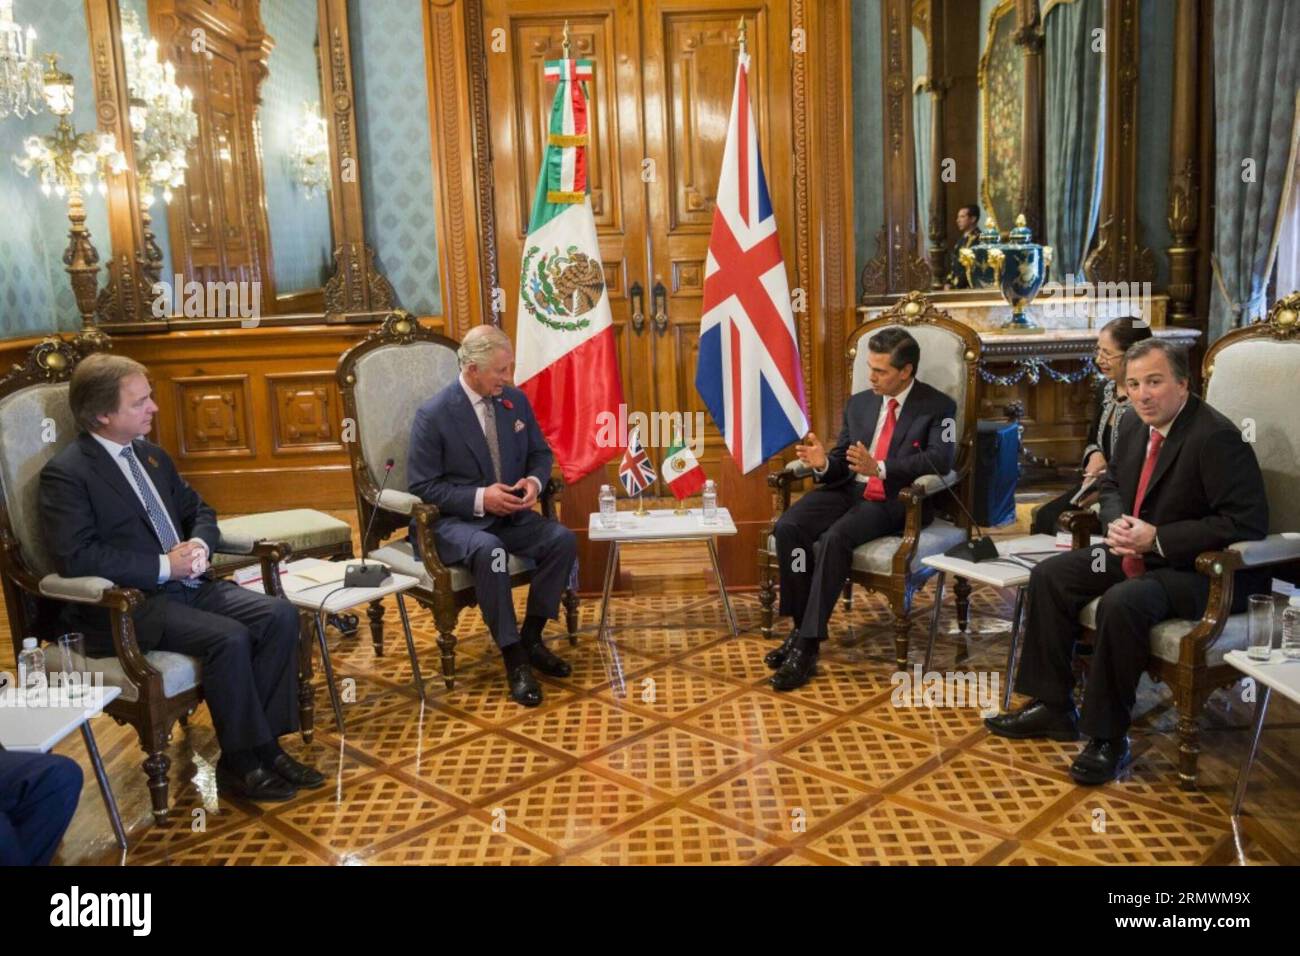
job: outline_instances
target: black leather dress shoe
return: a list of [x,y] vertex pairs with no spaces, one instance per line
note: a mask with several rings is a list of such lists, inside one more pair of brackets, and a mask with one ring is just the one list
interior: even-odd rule
[[292,799],[297,793],[296,787],[277,773],[261,765],[245,774],[238,774],[218,762],[216,776],[219,791],[234,795],[248,800],[276,802]]
[[542,692],[540,687],[527,664],[521,664],[510,669],[508,673],[509,690],[511,698],[521,705],[527,707],[537,707],[542,701]]
[[1113,780],[1131,760],[1131,754],[1128,738],[1124,737],[1112,739],[1093,738],[1070,766],[1070,774],[1077,783],[1085,785],[1099,785]]
[[550,651],[543,642],[539,641],[528,647],[528,656],[531,667],[549,676],[564,678],[571,675],[571,667],[567,662]]
[[771,686],[778,691],[787,691],[796,689],[807,683],[815,674],[819,654],[816,649],[810,649],[802,643],[797,643],[771,679]]
[[767,653],[764,658],[765,665],[773,669],[779,668],[786,660],[798,639],[797,634],[797,628],[792,628],[791,632],[779,647]]
[[995,735],[1015,739],[1048,739],[1064,741],[1073,741],[1079,738],[1077,726],[1077,711],[1073,707],[1067,711],[1053,709],[1041,701],[1033,701],[1020,710],[984,719],[985,726]]
[[271,768],[280,776],[296,787],[312,789],[325,785],[325,778],[320,772],[294,759],[287,754],[282,752],[271,762]]

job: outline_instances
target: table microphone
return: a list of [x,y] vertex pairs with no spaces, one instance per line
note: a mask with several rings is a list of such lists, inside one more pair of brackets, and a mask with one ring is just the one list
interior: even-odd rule
[[[366,544],[377,514],[380,509],[377,501],[369,519],[365,533],[362,538],[362,556],[360,565],[349,565],[345,570],[344,584],[345,588],[376,588],[381,586],[391,578],[391,571],[385,564],[377,563],[367,565],[365,559]],[[385,464],[384,474],[379,491],[381,496],[394,465],[394,459],[388,458]]]
[[[968,541],[964,541],[944,552],[946,556],[975,563],[988,560],[997,560],[999,556],[994,541],[985,535],[958,495],[952,490],[951,486],[945,484],[945,488],[974,528],[977,535]],[[937,476],[942,479],[942,474],[926,450],[917,439],[912,444],[924,457]]]

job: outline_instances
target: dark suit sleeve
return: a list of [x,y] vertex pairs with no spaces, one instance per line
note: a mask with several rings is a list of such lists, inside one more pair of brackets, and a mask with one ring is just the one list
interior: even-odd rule
[[169,456],[163,458],[168,463],[172,485],[173,502],[183,524],[180,530],[183,539],[199,538],[207,545],[210,556],[216,554],[220,536],[218,528],[216,513],[201,497],[193,487],[188,484],[175,467]]
[[521,392],[513,399],[521,405],[520,411],[527,425],[528,449],[525,465],[525,474],[535,478],[539,483],[539,489],[544,490],[550,480],[554,461],[552,452],[541,430],[527,397]]
[[842,480],[852,474],[846,459],[847,449],[851,443],[850,439],[849,418],[849,406],[852,401],[852,395],[845,405],[843,416],[842,427],[834,447],[828,451],[828,459],[827,470],[820,476],[815,476],[815,480],[824,483],[833,483]]
[[1268,525],[1268,506],[1262,475],[1253,450],[1236,429],[1220,428],[1210,434],[1194,459],[1211,511],[1205,518],[1168,522],[1157,527],[1157,537],[1166,560],[1174,567],[1191,567],[1201,552],[1222,549],[1237,541],[1262,539],[1266,536]]
[[1118,427],[1122,430],[1115,443],[1115,455],[1107,459],[1107,467],[1098,481],[1099,505],[1099,517],[1101,524],[1101,533],[1106,535],[1106,530],[1112,522],[1120,518],[1127,510],[1120,489],[1120,462],[1126,455],[1127,447],[1134,428],[1146,428],[1136,414],[1123,416]]
[[434,505],[444,515],[470,519],[474,518],[474,506],[476,487],[468,485],[457,485],[445,480],[444,454],[445,449],[441,433],[434,419],[434,410],[423,405],[417,412],[413,421],[408,452],[408,479],[410,492],[425,502]]
[[152,590],[158,587],[159,569],[158,551],[136,552],[109,546],[101,537],[90,502],[90,491],[85,480],[56,458],[47,463],[40,475],[39,497],[41,516],[47,543],[58,573],[66,577],[98,576],[112,581],[119,586]]
[[885,460],[885,474],[890,481],[910,484],[921,477],[934,474],[936,465],[944,470],[939,474],[947,474],[951,469],[955,454],[956,432],[955,419],[956,405],[952,399],[940,393],[941,401],[935,401],[936,410],[931,416],[924,443],[924,453],[909,446],[903,454]]

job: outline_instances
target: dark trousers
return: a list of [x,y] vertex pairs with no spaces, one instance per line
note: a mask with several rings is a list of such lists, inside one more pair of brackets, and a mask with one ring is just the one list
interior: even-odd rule
[[78,803],[82,786],[82,772],[75,761],[59,755],[0,751],[0,865],[47,865],[54,854],[72,818]]
[[551,619],[557,615],[562,594],[568,582],[576,555],[576,538],[568,528],[535,512],[529,512],[509,521],[500,519],[474,533],[468,546],[465,563],[474,575],[477,599],[486,623],[497,645],[503,649],[520,641],[511,591],[508,555],[532,560],[536,565],[527,598],[526,615]]
[[[1098,546],[1069,551],[1040,562],[1032,571],[1027,596],[1028,607],[1021,660],[1015,684],[1016,691],[1058,706],[1071,703],[1074,680],[1071,656],[1080,633],[1079,612],[1099,595],[1095,633],[1080,723],[1081,732],[1093,738],[1121,737],[1129,727],[1137,686],[1150,658],[1150,628],[1168,618],[1199,620],[1207,606],[1210,580],[1197,572],[1158,567],[1130,580],[1122,573],[1121,558]],[[1234,595],[1234,613],[1244,609],[1246,594]]]
[[[203,690],[222,751],[242,751],[271,741],[298,728],[298,659],[299,621],[297,609],[288,601],[248,590],[226,580],[209,580],[195,590],[170,581],[149,597],[134,618],[143,645],[200,659]],[[100,647],[90,653],[105,653]]]
[[905,507],[895,499],[881,502],[867,501],[862,496],[865,485],[855,481],[836,488],[817,488],[802,497],[778,519],[775,529],[780,581],[780,614],[791,617],[800,637],[809,640],[825,640],[828,621],[849,574],[854,549],[874,539],[900,532],[905,522]]

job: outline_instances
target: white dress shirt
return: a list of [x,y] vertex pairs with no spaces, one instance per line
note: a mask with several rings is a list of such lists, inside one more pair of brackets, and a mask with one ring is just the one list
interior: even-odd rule
[[[97,433],[90,432],[91,436],[103,447],[122,473],[128,484],[135,492],[147,516],[148,510],[143,493],[136,483],[128,463],[122,456],[122,450],[131,446],[119,444]],[[163,512],[163,517],[178,543],[181,541],[175,527],[172,523],[162,499],[142,462],[140,472]],[[160,554],[158,583],[164,583],[171,578],[170,563],[166,554]],[[193,538],[189,541],[202,545],[208,551],[207,543],[199,538]]]
[[[874,456],[874,450],[886,422],[891,396],[882,396],[881,407],[868,449]],[[898,403],[894,418],[896,424],[906,400],[912,390],[916,380],[914,378],[901,393],[891,398]],[[884,460],[878,460],[878,469],[876,477],[880,478],[882,482],[886,479],[886,466]],[[856,473],[855,478],[857,482],[865,484],[871,476]],[[813,472],[819,476],[823,475],[829,466],[829,461],[827,466]]]
[[[462,372],[459,378],[460,384],[475,413],[477,419],[486,440],[486,427],[485,423],[486,415],[485,403],[493,400],[490,396],[486,398],[473,390],[467,382]],[[474,507],[474,517],[481,517],[485,515],[484,503],[485,487],[476,488]],[[541,489],[540,482],[533,476],[525,476],[536,486],[536,496],[540,497]],[[500,434],[498,430],[498,450]]]

